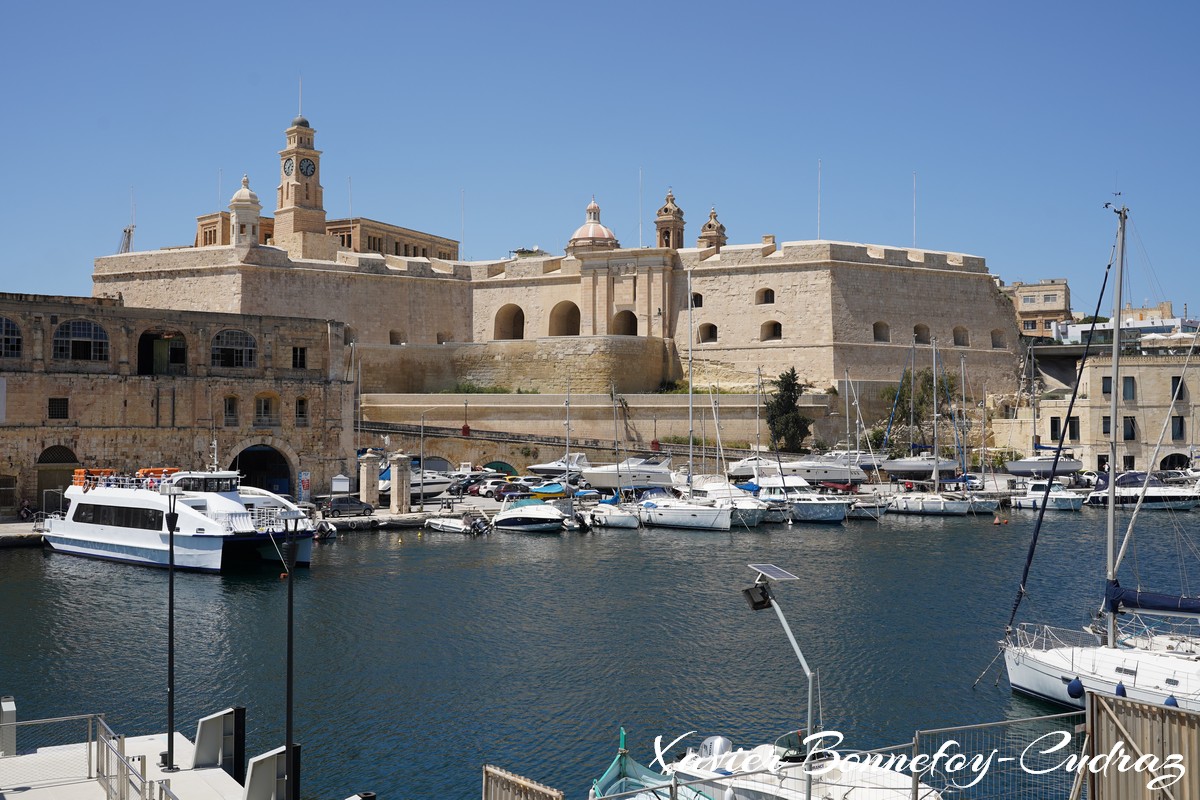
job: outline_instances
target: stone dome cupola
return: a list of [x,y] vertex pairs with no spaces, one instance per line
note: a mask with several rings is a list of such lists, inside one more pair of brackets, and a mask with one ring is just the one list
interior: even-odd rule
[[709,219],[702,226],[697,246],[701,248],[714,248],[718,251],[727,243],[726,228],[717,218],[717,213],[714,206],[710,211]]
[[259,224],[261,205],[257,196],[249,187],[248,175],[243,175],[241,186],[232,197],[229,205],[230,213],[230,240],[236,246],[256,246],[259,242]]
[[586,221],[573,234],[566,249],[568,254],[598,250],[610,250],[619,248],[619,243],[612,231],[600,222],[600,208],[593,197],[586,209]]
[[665,201],[658,211],[655,219],[656,235],[656,246],[660,247],[677,249],[683,246],[683,241],[685,222],[682,210],[676,205],[673,193],[669,188]]

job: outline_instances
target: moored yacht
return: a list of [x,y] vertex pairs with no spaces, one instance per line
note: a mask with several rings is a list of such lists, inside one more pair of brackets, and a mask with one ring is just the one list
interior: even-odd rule
[[593,487],[599,489],[626,489],[656,487],[667,488],[673,486],[673,479],[670,456],[664,455],[650,458],[631,457],[617,464],[590,465],[582,470],[583,478]]
[[1013,497],[1011,502],[1014,508],[1022,509],[1037,510],[1044,507],[1048,510],[1081,510],[1085,499],[1083,495],[1072,492],[1056,481],[1038,480],[1029,482],[1025,494]]
[[529,466],[527,472],[546,478],[559,478],[565,476],[574,476],[579,475],[591,466],[585,453],[575,452],[553,461]]
[[1008,473],[1020,477],[1036,477],[1040,478],[1074,474],[1083,468],[1083,462],[1065,453],[1060,456],[1056,465],[1053,453],[1043,453],[1022,459],[1006,462],[1005,468]]
[[[1177,486],[1169,485],[1153,475],[1142,472],[1128,472],[1117,475],[1113,502],[1119,507],[1131,507],[1137,504],[1141,498],[1141,508],[1159,510],[1190,510],[1200,504],[1200,491],[1197,486]],[[1095,490],[1088,494],[1086,502],[1090,506],[1105,506],[1108,501],[1108,473],[1101,473],[1098,477]]]
[[176,569],[215,572],[279,558],[279,548],[288,536],[296,540],[296,564],[309,565],[315,526],[294,503],[263,489],[242,485],[238,471],[182,472],[172,468],[141,469],[136,476],[122,476],[109,469],[78,469],[64,495],[67,510],[47,516],[43,537],[53,550],[74,555],[146,566],[169,567],[171,539],[166,525],[173,508],[177,518],[174,535],[174,565]]
[[757,497],[769,503],[779,503],[787,506],[791,520],[798,522],[839,523],[845,520],[851,501],[848,497],[822,494],[815,491],[806,480],[798,476],[765,475],[759,478]]

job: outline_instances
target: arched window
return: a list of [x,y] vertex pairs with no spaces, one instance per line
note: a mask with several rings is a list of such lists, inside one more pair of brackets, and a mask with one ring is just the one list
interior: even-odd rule
[[779,341],[782,337],[782,324],[776,321],[770,321],[762,324],[760,328],[760,341]]
[[995,329],[991,331],[991,345],[993,349],[1003,349],[1006,347],[1005,340],[1005,336],[1003,331],[999,329]]
[[918,324],[913,328],[914,341],[919,344],[929,344],[931,341],[929,326],[922,324]]
[[549,336],[578,336],[580,332],[580,310],[575,303],[568,301],[563,301],[554,306],[550,313],[549,326]]
[[508,304],[499,309],[495,317],[493,338],[497,340],[519,340],[524,338],[525,318],[524,312],[518,305]]
[[254,337],[245,331],[237,329],[227,329],[218,333],[212,340],[211,357],[211,366],[218,367],[229,367],[233,368],[252,367],[256,366],[256,343]]
[[630,336],[636,336],[638,332],[638,321],[636,316],[632,311],[624,310],[616,314],[613,319],[610,329],[611,335]]
[[13,321],[6,317],[0,317],[0,358],[20,358],[22,350],[22,339],[19,327]]
[[699,293],[693,292],[691,296],[691,307],[694,309],[703,307],[703,295]]
[[970,343],[970,338],[968,329],[962,326],[958,326],[953,329],[953,344],[957,347],[969,347]]
[[756,293],[755,302],[757,304],[773,304],[775,301],[775,294],[772,288],[762,288]]
[[94,361],[107,361],[109,357],[109,338],[105,330],[99,325],[91,321],[82,319],[73,319],[60,324],[56,330],[53,339],[53,358],[63,360]]
[[886,322],[878,321],[873,324],[873,340],[876,342],[890,342],[890,327]]
[[710,343],[718,341],[718,327],[714,324],[706,323],[699,326],[698,333],[698,341],[701,343]]

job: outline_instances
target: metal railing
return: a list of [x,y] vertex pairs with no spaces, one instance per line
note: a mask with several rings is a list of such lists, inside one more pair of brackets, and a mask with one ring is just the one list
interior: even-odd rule
[[1097,635],[1088,631],[1025,623],[1021,623],[1014,632],[1016,645],[1023,648],[1042,651],[1060,648],[1075,647],[1094,647],[1101,643]]
[[50,786],[90,780],[95,776],[93,757],[96,725],[103,715],[77,715],[41,720],[22,721],[0,724],[0,740],[6,743],[0,755],[0,796],[7,789],[24,786]]
[[101,717],[96,725],[96,780],[104,788],[107,800],[180,800],[170,787],[170,780],[147,780],[144,755],[129,757],[125,755],[125,736],[116,734]]

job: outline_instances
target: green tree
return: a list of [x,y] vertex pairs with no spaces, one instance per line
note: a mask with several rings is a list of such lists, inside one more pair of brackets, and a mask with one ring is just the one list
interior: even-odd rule
[[[907,447],[908,439],[917,444],[930,444],[932,439],[933,408],[935,390],[944,428],[950,437],[948,400],[953,403],[958,401],[958,383],[953,375],[943,373],[934,385],[932,368],[916,372],[915,379],[910,370],[906,370],[899,386],[886,388],[881,393],[882,398],[888,405],[895,403],[895,412],[889,444],[889,449],[895,454]],[[910,416],[913,427],[909,431]],[[902,443],[904,447],[896,447]]]
[[798,452],[811,431],[812,420],[804,416],[799,409],[799,399],[808,385],[801,382],[794,368],[791,368],[769,383],[777,388],[770,396],[766,404],[766,417],[773,446],[788,452]]

